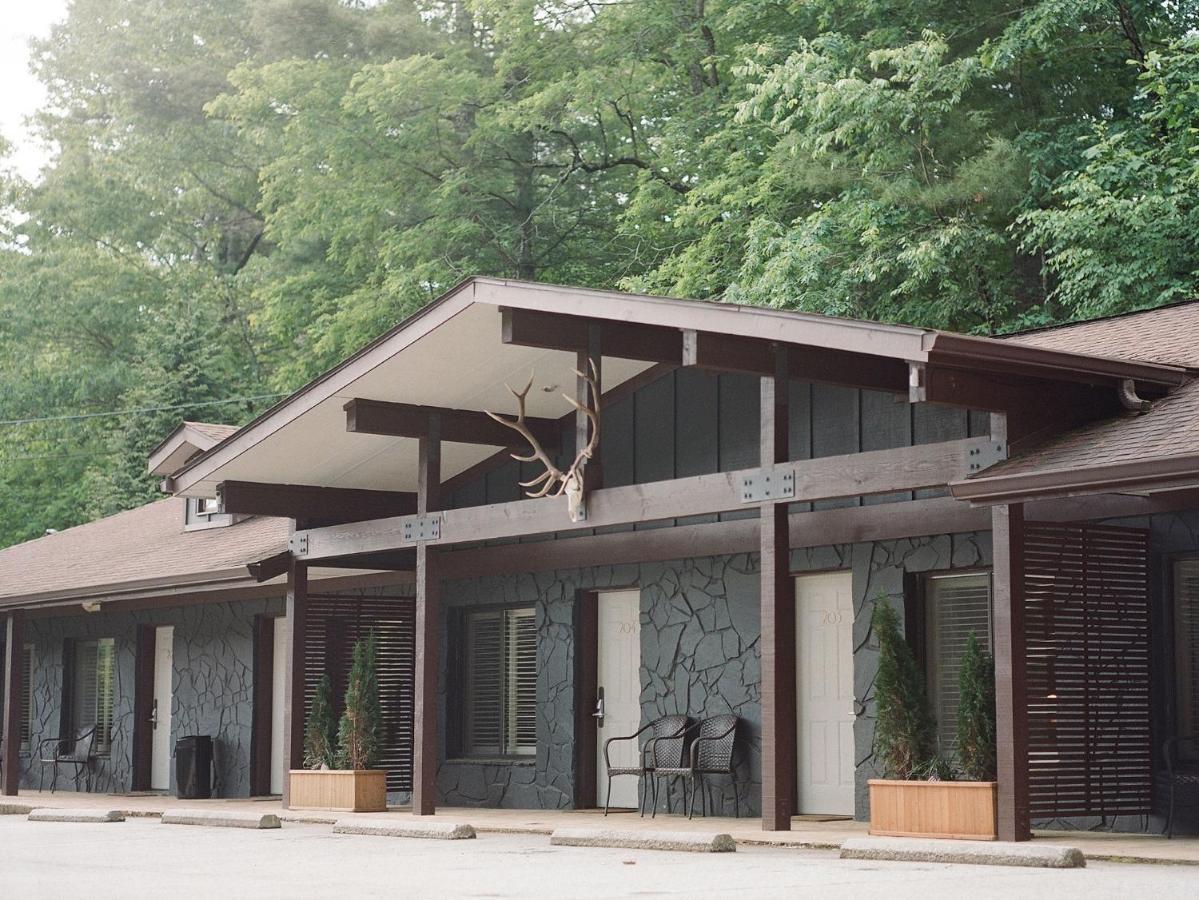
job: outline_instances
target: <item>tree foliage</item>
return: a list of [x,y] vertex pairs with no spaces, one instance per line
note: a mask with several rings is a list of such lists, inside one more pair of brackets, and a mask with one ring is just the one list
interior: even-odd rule
[[909,780],[917,777],[936,757],[936,727],[925,690],[925,679],[901,631],[897,614],[889,602],[884,598],[875,603],[871,626],[879,647],[879,662],[874,684],[876,711],[874,739],[874,755],[887,778]]
[[370,769],[376,764],[381,735],[382,716],[377,669],[377,642],[372,630],[366,639],[357,641],[353,649],[352,664],[348,678],[344,707],[338,731],[338,768],[361,770]]
[[34,66],[50,97],[34,125],[55,154],[32,184],[0,169],[0,412],[0,434],[0,546],[143,502],[157,491],[141,460],[180,418],[242,422],[466,276],[484,274],[737,301],[989,333],[1193,297],[1196,274],[1196,12],[1192,5],[1120,0],[896,0],[604,0],[73,0],[65,20],[35,46]]
[[995,781],[997,773],[996,715],[995,701],[994,664],[990,656],[981,650],[975,634],[971,632],[968,636],[962,659],[959,680],[959,703],[957,721],[957,751],[959,767],[966,778],[975,781]]
[[324,673],[318,682],[306,724],[304,743],[304,765],[310,769],[336,768],[338,755],[338,723],[333,713],[332,702],[332,685],[328,673]]

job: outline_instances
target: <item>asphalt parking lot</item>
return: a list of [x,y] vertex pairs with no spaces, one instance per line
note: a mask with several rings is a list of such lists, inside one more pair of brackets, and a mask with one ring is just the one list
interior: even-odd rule
[[992,867],[841,861],[835,852],[743,846],[736,853],[708,855],[646,851],[551,847],[546,836],[485,833],[468,841],[434,841],[333,834],[329,826],[286,824],[281,830],[265,831],[164,825],[148,817],[109,824],[30,823],[20,815],[0,817],[0,884],[6,897],[59,898],[74,894],[94,899],[157,896],[174,898],[473,897],[484,898],[733,897],[955,897],[1085,898],[1151,896],[1158,900],[1199,897],[1199,866],[1092,863],[1085,869],[1057,871]]

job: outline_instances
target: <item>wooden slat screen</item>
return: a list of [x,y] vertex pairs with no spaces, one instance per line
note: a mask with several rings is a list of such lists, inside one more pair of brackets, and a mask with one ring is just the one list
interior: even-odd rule
[[1145,531],[1097,525],[1036,523],[1028,525],[1025,566],[1030,797],[1032,817],[1143,815],[1150,811],[1152,782],[1150,713],[1148,535]]
[[412,597],[310,595],[305,643],[305,710],[309,709],[320,677],[327,671],[334,686],[333,707],[339,718],[344,707],[344,692],[355,642],[374,630],[377,638],[379,680],[383,730],[379,766],[388,770],[387,785],[389,791],[408,791],[412,789],[415,641],[415,601]]

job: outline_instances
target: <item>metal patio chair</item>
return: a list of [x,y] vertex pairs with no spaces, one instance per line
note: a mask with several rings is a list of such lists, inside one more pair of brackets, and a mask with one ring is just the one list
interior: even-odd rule
[[[682,777],[684,781],[684,807],[689,819],[693,816],[697,790],[701,792],[703,816],[708,814],[708,799],[704,787],[704,775],[727,775],[734,778],[733,785],[735,816],[739,818],[739,803],[733,763],[733,756],[739,717],[730,713],[707,718],[690,727],[686,736],[690,741],[686,764],[670,768],[660,768],[653,773],[655,782],[654,793],[656,808],[657,777]],[[690,784],[690,803],[688,807],[687,790]]]
[[1199,738],[1174,738],[1165,742],[1164,753],[1166,768],[1164,778],[1169,794],[1169,805],[1167,821],[1167,837],[1172,838],[1174,825],[1176,806],[1180,800],[1182,805],[1199,806]]
[[[613,777],[629,775],[638,777],[638,803],[640,815],[644,815],[645,794],[644,777],[659,765],[678,765],[683,756],[685,733],[691,720],[684,715],[670,715],[660,717],[645,725],[632,735],[611,737],[604,741],[603,754],[608,780],[604,809],[605,817],[609,810]],[[652,735],[641,750],[639,766],[613,767],[610,760],[609,749],[612,743],[622,741],[637,741],[646,731],[651,731]]]
[[39,741],[37,755],[42,766],[39,777],[39,790],[44,789],[44,773],[47,766],[52,767],[52,794],[56,788],[59,766],[73,766],[75,789],[79,791],[79,775],[85,772],[87,789],[91,790],[91,766],[95,755],[96,733],[96,725],[92,724],[79,728],[73,736],[65,737],[51,737]]

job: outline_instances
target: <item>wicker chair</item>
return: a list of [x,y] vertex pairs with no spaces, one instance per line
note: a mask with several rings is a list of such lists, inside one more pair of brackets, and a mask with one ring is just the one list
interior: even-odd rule
[[56,788],[59,766],[72,766],[74,770],[75,789],[79,790],[79,775],[86,772],[86,782],[89,792],[91,787],[91,767],[94,756],[96,737],[96,725],[91,724],[80,728],[73,737],[52,737],[41,740],[38,745],[38,756],[42,767],[39,777],[39,790],[44,789],[44,773],[47,766],[52,767],[52,794]]
[[1172,839],[1176,806],[1180,801],[1182,805],[1199,806],[1199,738],[1175,738],[1165,742],[1164,751],[1166,769],[1164,776],[1169,795],[1169,806],[1167,822],[1167,836]]
[[[603,755],[608,781],[607,794],[603,811],[606,817],[609,809],[613,776],[629,775],[638,777],[639,803],[639,813],[644,814],[645,792],[643,788],[643,777],[659,766],[678,766],[683,757],[685,735],[690,721],[687,716],[670,715],[659,718],[643,726],[633,735],[608,737],[603,746]],[[641,750],[640,765],[629,767],[615,767],[611,764],[609,750],[611,743],[622,741],[637,741],[646,731],[651,731],[652,735]]]
[[[697,790],[703,792],[705,775],[725,775],[734,776],[733,754],[739,717],[730,714],[707,718],[688,729],[687,738],[691,738],[686,764],[675,767],[660,767],[654,771],[654,803],[656,811],[657,799],[657,777],[669,778],[680,777],[684,778],[684,808],[690,819],[693,815]],[[736,791],[735,777],[733,782],[735,815],[739,818],[739,802]],[[707,793],[701,793],[703,815],[707,815]],[[687,799],[690,784],[690,805]]]

